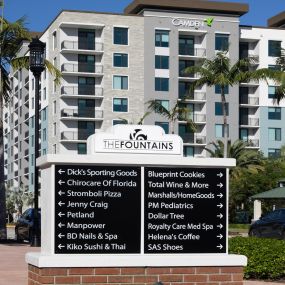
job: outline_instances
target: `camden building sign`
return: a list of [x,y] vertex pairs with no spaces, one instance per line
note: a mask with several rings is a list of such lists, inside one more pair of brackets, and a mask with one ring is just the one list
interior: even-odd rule
[[142,153],[155,154],[182,155],[183,143],[181,138],[175,135],[171,135],[165,134],[162,128],[158,126],[129,125],[117,125],[110,129],[110,131],[106,133],[97,133],[89,138],[87,142],[88,146],[89,154],[100,153],[107,153],[111,152],[120,153]]

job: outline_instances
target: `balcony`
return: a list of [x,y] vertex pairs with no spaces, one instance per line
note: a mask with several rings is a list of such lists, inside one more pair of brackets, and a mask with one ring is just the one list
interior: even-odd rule
[[179,99],[181,99],[185,101],[194,101],[205,102],[206,100],[206,92],[195,92],[191,94],[191,93],[186,91],[185,93],[179,93]]
[[257,127],[258,129],[259,125],[259,119],[257,118],[250,118],[244,117],[246,118],[241,118],[240,120],[240,124],[241,126],[254,127],[252,128]]
[[29,172],[29,168],[27,167],[25,168],[24,169],[24,174],[28,174]]
[[247,141],[248,145],[247,148],[259,148],[259,139],[248,139]]
[[259,85],[259,81],[251,80],[247,81],[249,82],[244,82],[240,83],[241,88],[242,86],[247,87],[258,87]]
[[61,48],[62,52],[67,53],[72,53],[77,52],[81,54],[93,54],[102,53],[104,48],[104,46],[102,42],[82,41],[63,41],[61,44]]
[[95,108],[83,108],[81,109],[63,109],[61,112],[61,118],[73,119],[80,120],[92,119],[93,120],[102,120],[103,118],[103,110],[95,110]]
[[91,97],[89,98],[102,98],[103,96],[103,88],[101,87],[96,87],[93,85],[84,85],[86,86],[81,85],[79,86],[63,86],[61,89],[61,95],[67,97],[65,96],[71,97],[68,95],[71,95],[73,99],[74,98]]
[[240,103],[241,105],[245,105],[258,106],[259,104],[259,97],[252,97],[244,96],[240,96]]
[[24,103],[25,102],[29,101],[29,94],[27,94],[24,99]]
[[196,48],[189,46],[185,46],[181,45],[183,46],[179,46],[179,57],[184,59],[190,58],[188,59],[201,58],[205,58],[206,56],[206,49],[204,48]]
[[89,131],[85,130],[81,130],[79,131],[69,131],[61,132],[61,140],[64,141],[68,141],[68,142],[72,141],[76,142],[81,141],[86,141],[88,137],[94,134],[95,133],[95,129],[93,133]]
[[29,119],[29,113],[26,113],[25,116],[25,120]]
[[192,117],[192,119],[194,122],[199,124],[200,123],[206,123],[206,115],[204,114],[194,114]]
[[201,136],[196,134],[190,133],[186,134],[180,135],[183,140],[183,143],[187,144],[191,144],[206,145],[206,136]]
[[26,149],[24,153],[24,156],[28,156],[29,154],[29,149]]
[[96,64],[82,63],[76,64],[66,63],[61,65],[61,70],[64,76],[65,75],[85,75],[90,76],[92,75],[96,77],[97,76],[102,76],[103,74],[103,65]]

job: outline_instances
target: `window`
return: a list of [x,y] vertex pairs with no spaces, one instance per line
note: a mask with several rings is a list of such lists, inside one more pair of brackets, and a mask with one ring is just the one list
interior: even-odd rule
[[57,148],[55,143],[53,146],[53,154],[56,154],[57,152]]
[[281,66],[279,65],[268,65],[268,69],[276,71],[281,71]]
[[[222,103],[220,102],[215,102],[215,115],[218,116],[222,116],[223,114],[222,107]],[[225,107],[226,111],[226,116],[230,115],[229,114],[229,107],[227,102]]]
[[279,107],[269,107],[268,110],[268,119],[277,120],[281,120],[281,108]]
[[35,184],[34,183],[34,175],[35,174],[31,173],[31,185]]
[[31,166],[34,166],[34,154],[31,154]]
[[128,67],[128,54],[118,53],[114,53],[113,58],[113,66],[116,67]]
[[[215,94],[221,94],[221,86],[219,85],[215,85]],[[229,87],[227,84],[225,87],[224,85],[224,90],[225,94],[229,94]]]
[[56,56],[53,60],[53,63],[54,67],[58,68],[57,67],[57,58]]
[[20,140],[19,145],[19,150],[21,153],[22,149],[22,142]]
[[46,100],[46,88],[44,88],[43,91],[43,100]]
[[281,141],[281,128],[269,128],[268,131],[268,137],[270,141]]
[[116,27],[114,27],[114,44],[124,45],[128,45],[128,28]]
[[128,76],[120,76],[114,75],[113,78],[113,89],[126,90],[128,90]]
[[42,115],[42,120],[45,121],[46,121],[46,110],[47,112],[46,108],[41,111]]
[[93,55],[89,55],[79,54],[78,57],[78,70],[79,72],[83,72],[94,73],[95,71],[95,56]]
[[279,41],[269,40],[268,43],[268,56],[277,57],[279,57],[281,54],[281,41]]
[[186,157],[194,157],[194,147],[189,146],[185,146],[183,150],[185,158]]
[[32,90],[34,90],[35,85],[35,81],[33,77],[32,82]]
[[186,68],[191,67],[195,65],[195,62],[191,60],[179,60],[179,77],[190,77],[194,78],[195,77],[195,73],[191,72],[192,73],[188,72],[186,74],[185,70]]
[[179,37],[179,55],[197,55],[195,54],[194,43],[194,37],[190,36],[192,37],[182,36],[184,37]]
[[57,35],[56,30],[53,34],[53,49],[55,50],[57,47]]
[[42,151],[42,155],[46,155],[47,151],[48,150],[44,149]]
[[169,78],[164,78],[156,77],[155,80],[155,91],[169,91]]
[[271,158],[276,158],[281,156],[281,150],[279,149],[268,149],[268,157]]
[[31,138],[31,144],[33,148],[34,146],[34,135],[32,135]]
[[268,86],[268,98],[271,99],[276,99],[276,86]]
[[53,101],[53,113],[56,114],[56,101]]
[[93,30],[83,29],[79,29],[78,32],[78,47],[79,49],[88,50],[94,50],[95,48],[95,31]]
[[128,124],[128,121],[126,120],[113,120],[113,126],[121,124]]
[[46,132],[46,128],[44,128],[43,131],[43,137],[42,135],[43,142],[45,142],[47,137],[46,138],[47,133]]
[[[216,124],[215,127],[215,134],[216,138],[223,138],[224,136],[224,125],[222,124]],[[227,124],[227,130],[229,129]],[[229,132],[228,135],[229,137]]]
[[57,85],[54,79],[53,84],[53,92],[56,93],[57,91]]
[[160,126],[164,130],[166,134],[169,134],[169,123],[167,122],[155,122],[155,125]]
[[[169,110],[169,100],[155,100],[155,101],[167,110]],[[156,113],[158,113],[157,111]]]
[[229,35],[227,34],[216,34],[215,37],[215,50],[224,51],[228,50],[229,46]]
[[78,94],[81,95],[95,95],[95,78],[89,77],[79,77],[78,80]]
[[35,106],[34,105],[34,96],[32,99],[32,108],[33,110]]
[[86,143],[79,143],[78,142],[77,147],[78,154],[86,154],[87,152]]
[[155,30],[155,46],[158,47],[169,47],[169,31],[161,30]]
[[55,136],[57,132],[56,129],[56,123],[53,123],[53,135]]
[[240,131],[240,140],[242,140],[246,142],[248,141],[248,129],[241,128]]
[[169,69],[169,58],[168,56],[164,56],[156,55],[155,58],[155,68],[158,69]]
[[128,112],[128,99],[126,98],[114,98],[113,101],[113,111],[116,112]]

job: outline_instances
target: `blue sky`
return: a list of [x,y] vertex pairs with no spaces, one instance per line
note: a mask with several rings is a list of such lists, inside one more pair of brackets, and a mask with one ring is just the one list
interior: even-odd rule
[[[133,1],[131,0],[57,0],[5,0],[4,17],[11,21],[13,21],[24,15],[27,17],[27,26],[32,31],[43,31],[62,9],[73,10],[82,10],[121,13],[126,6]],[[248,25],[252,25],[265,26],[267,19],[282,11],[285,11],[285,0],[219,0],[225,2],[235,2],[248,3],[250,6],[250,12],[241,18],[241,24]]]

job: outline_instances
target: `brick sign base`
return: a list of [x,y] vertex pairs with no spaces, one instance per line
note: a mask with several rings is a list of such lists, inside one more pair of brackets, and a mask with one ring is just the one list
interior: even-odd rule
[[148,285],[152,285],[157,282],[161,282],[165,285],[243,285],[243,267],[137,267],[105,268],[39,268],[29,264],[28,281],[28,285],[57,284],[74,284],[79,285],[83,284],[90,285],[117,285],[121,284]]

